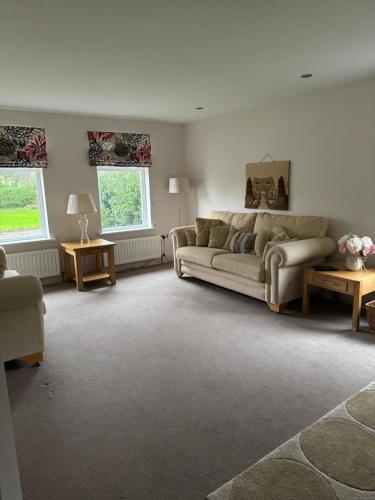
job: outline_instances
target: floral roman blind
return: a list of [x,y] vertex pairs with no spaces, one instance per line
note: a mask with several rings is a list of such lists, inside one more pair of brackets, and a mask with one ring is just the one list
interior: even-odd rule
[[0,126],[0,167],[17,168],[27,167],[32,168],[45,168],[48,164],[46,146],[45,132],[43,128],[14,126]]
[[151,167],[151,143],[149,134],[127,133],[106,132],[94,131],[88,131],[89,147],[89,162],[90,166],[107,166],[130,167]]

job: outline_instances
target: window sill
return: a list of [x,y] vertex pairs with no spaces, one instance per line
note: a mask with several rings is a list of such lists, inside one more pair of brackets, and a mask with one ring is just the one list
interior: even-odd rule
[[107,236],[119,234],[124,233],[131,233],[135,232],[137,233],[148,232],[154,230],[156,230],[156,226],[151,226],[147,227],[137,228],[129,229],[120,229],[112,231],[104,231],[99,233],[99,236]]
[[48,238],[38,238],[32,239],[16,240],[0,241],[0,246],[6,246],[21,245],[37,243],[46,242],[52,242],[56,241],[56,238],[46,237]]

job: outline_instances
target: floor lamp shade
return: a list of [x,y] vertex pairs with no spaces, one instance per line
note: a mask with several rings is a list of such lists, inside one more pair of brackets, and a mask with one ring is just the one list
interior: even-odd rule
[[185,177],[181,178],[169,178],[169,193],[172,194],[180,194],[184,192],[188,192],[189,190],[189,179]]
[[67,210],[67,214],[84,214],[93,213],[97,212],[97,209],[90,193],[83,193],[79,194],[70,194],[68,204]]

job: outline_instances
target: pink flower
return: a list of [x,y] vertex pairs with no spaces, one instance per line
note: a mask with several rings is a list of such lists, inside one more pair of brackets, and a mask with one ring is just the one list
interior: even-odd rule
[[346,254],[347,249],[346,251],[346,246],[344,245],[339,245],[339,252],[344,254],[345,252]]
[[115,133],[111,132],[106,132],[95,131],[91,132],[88,132],[89,141],[90,140],[101,142],[114,142],[115,140]]
[[31,160],[35,161],[42,160],[46,160],[47,156],[46,149],[46,143],[44,134],[34,134],[30,139],[23,149],[27,156],[31,158]]
[[145,139],[139,145],[137,149],[136,154],[137,158],[141,161],[147,161],[151,162],[151,144],[149,139]]
[[370,254],[375,254],[375,244],[372,244],[372,245],[364,247],[362,250],[363,257],[364,256],[366,256]]

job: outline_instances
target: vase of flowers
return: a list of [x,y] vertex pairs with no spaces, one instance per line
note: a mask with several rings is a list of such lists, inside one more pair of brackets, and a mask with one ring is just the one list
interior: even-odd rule
[[375,254],[375,246],[371,238],[367,236],[361,237],[351,233],[347,233],[338,240],[338,245],[340,253],[346,254],[346,258],[345,263],[346,269],[353,271],[360,271],[364,266],[364,262],[369,254]]

